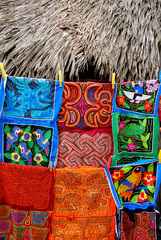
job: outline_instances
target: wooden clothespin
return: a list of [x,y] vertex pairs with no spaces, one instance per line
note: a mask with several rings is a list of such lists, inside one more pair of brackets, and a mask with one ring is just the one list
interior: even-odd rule
[[59,71],[59,84],[61,88],[62,86],[62,73],[60,69]]
[[7,77],[7,76],[4,69],[3,64],[4,63],[0,62],[0,66],[3,78],[4,78],[5,81]]
[[159,163],[161,163],[161,151],[160,149],[158,157],[159,159]]
[[52,172],[52,161],[50,161],[50,172]]
[[115,81],[116,73],[112,73],[112,89],[114,89],[115,85]]

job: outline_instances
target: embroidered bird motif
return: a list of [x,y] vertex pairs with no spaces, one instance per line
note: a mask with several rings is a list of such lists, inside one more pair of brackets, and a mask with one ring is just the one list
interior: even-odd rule
[[23,143],[20,143],[18,147],[20,148],[20,153],[23,158],[27,161],[28,161],[28,164],[31,165],[32,165],[32,155],[33,155],[30,149],[26,147],[28,146],[27,145],[24,141]]
[[145,171],[145,168],[141,166],[136,166],[133,170],[131,174],[127,178],[122,181],[118,189],[118,194],[121,194],[121,198],[124,198],[124,201],[130,201],[130,199],[134,189],[135,188],[139,185],[142,177],[142,172]]
[[7,134],[6,141],[7,139],[6,144],[6,151],[9,151],[12,145],[14,148],[14,144],[13,143],[17,142],[19,137],[18,134],[21,132],[23,132],[22,128],[21,130],[20,127],[16,126],[14,126],[12,130],[12,132],[8,132]]
[[47,138],[43,136],[44,131],[40,129],[37,130],[32,133],[35,134],[36,134],[37,141],[38,147],[39,145],[42,149],[41,151],[40,149],[40,153],[43,149],[44,151],[45,153],[48,157],[49,153],[49,147],[50,143],[48,139]]
[[143,94],[143,83],[141,82],[139,82],[138,85],[132,84],[132,86],[135,92],[131,92],[124,90],[123,91],[127,98],[128,97],[130,100],[131,98],[130,102],[135,103],[140,103],[141,100],[146,100],[150,98],[152,96],[150,95]]

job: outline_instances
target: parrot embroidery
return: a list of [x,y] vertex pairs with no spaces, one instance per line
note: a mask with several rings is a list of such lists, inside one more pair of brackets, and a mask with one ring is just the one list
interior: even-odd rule
[[136,166],[133,170],[131,174],[125,179],[122,181],[118,189],[118,194],[121,194],[121,198],[124,198],[124,201],[130,201],[130,199],[134,189],[139,185],[142,178],[142,174],[145,170],[145,168],[141,166]]
[[23,143],[20,143],[18,147],[20,148],[20,150],[21,156],[26,160],[24,161],[28,161],[28,164],[31,165],[32,165],[32,155],[33,155],[30,149],[26,147],[28,146],[27,145],[24,141]]
[[35,134],[36,134],[37,142],[38,146],[39,146],[43,149],[41,150],[40,151],[40,152],[44,150],[45,153],[48,157],[49,155],[49,147],[50,143],[48,139],[47,138],[43,136],[44,131],[40,129],[38,129],[32,133]]
[[19,137],[18,134],[21,132],[23,132],[22,128],[21,130],[20,127],[16,126],[14,127],[13,128],[12,132],[8,132],[7,134],[6,141],[7,139],[6,144],[6,151],[9,151],[12,145],[14,148],[14,144],[13,143],[17,142]]

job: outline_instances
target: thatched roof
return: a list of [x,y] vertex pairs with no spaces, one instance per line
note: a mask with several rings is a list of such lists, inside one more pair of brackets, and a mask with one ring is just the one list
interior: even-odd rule
[[9,75],[36,77],[41,77],[53,79],[58,77],[58,70],[62,69],[63,73],[71,79],[75,77],[79,78],[79,74],[93,65],[94,71],[99,74],[100,78],[104,78],[111,75],[112,71],[116,71],[120,82],[121,80],[135,80],[142,79],[157,78],[161,60],[158,44],[161,52],[161,1],[149,0],[123,0],[51,0],[7,0],[1,1],[0,6],[0,61],[3,61],[6,70]]

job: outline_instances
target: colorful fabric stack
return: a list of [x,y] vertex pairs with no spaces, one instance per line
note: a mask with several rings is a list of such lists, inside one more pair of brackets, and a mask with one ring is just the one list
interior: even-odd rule
[[1,162],[25,164],[28,165],[39,165],[48,167],[51,160],[52,166],[55,167],[58,147],[58,131],[57,126],[58,114],[61,108],[63,88],[59,86],[59,81],[55,81],[43,79],[35,79],[19,77],[13,77],[7,76],[5,94],[4,94],[4,82],[2,82],[0,90],[5,99],[3,97],[0,104],[1,108],[0,129],[0,150]]
[[59,116],[59,120],[58,124],[59,130],[59,145],[58,160],[57,167],[60,168],[64,167],[83,166],[107,167],[109,157],[113,154],[113,148],[112,125],[111,116],[112,104],[113,92],[111,84],[99,83],[77,83],[64,83],[63,98],[62,107]]
[[[112,124],[114,143],[114,150],[115,154],[112,158],[112,167],[106,171],[114,198],[119,211],[120,221],[118,225],[119,239],[156,239],[156,225],[155,216],[156,200],[158,195],[160,184],[160,165],[158,159],[158,147],[159,125],[158,109],[159,105],[159,100],[161,91],[160,86],[160,82],[156,80],[150,80],[145,82],[116,84],[113,102]],[[130,215],[134,215],[135,223],[131,222]],[[153,213],[148,212],[149,206],[153,211]],[[147,224],[143,226],[142,225],[147,218]],[[129,209],[126,212],[121,209],[124,208]],[[138,214],[136,209],[140,211]],[[145,216],[145,219],[141,219]]]
[[49,231],[49,227],[51,220],[50,214],[49,210],[53,209],[54,199],[54,173],[49,171],[51,170],[45,167],[20,165],[16,164],[0,163],[0,229],[0,239],[13,240],[22,239],[31,240],[35,239],[44,240],[48,239]]
[[104,169],[100,168],[82,166],[82,167],[56,169],[55,180],[55,198],[54,207],[51,216],[52,219],[51,222],[49,239],[64,239],[77,240],[86,239],[90,240],[107,239],[115,240],[115,222],[116,206],[114,202],[108,182],[105,174]]

